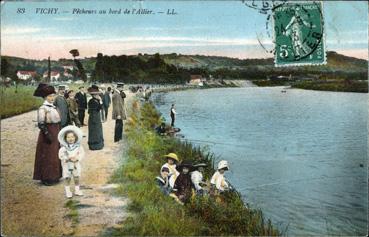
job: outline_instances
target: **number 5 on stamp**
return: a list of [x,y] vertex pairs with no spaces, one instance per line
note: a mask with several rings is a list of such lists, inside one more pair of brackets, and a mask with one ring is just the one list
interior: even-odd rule
[[281,5],[273,10],[275,49],[275,66],[282,66],[322,65],[326,63],[326,58],[324,36],[324,23],[322,11],[322,2],[310,2],[308,3],[290,3]]

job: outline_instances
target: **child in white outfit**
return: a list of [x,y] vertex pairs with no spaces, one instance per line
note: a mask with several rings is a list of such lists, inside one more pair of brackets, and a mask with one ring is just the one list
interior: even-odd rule
[[65,178],[65,193],[67,198],[71,198],[73,195],[70,189],[70,184],[73,177],[75,185],[75,190],[74,194],[78,196],[84,195],[80,189],[79,179],[81,175],[81,168],[80,161],[84,158],[85,154],[84,150],[81,144],[82,136],[82,131],[78,127],[70,125],[64,128],[59,132],[58,137],[61,147],[59,150],[59,158],[61,161],[63,172],[63,178]]

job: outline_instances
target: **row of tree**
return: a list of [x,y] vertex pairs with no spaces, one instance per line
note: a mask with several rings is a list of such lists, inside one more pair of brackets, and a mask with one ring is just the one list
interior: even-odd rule
[[120,81],[130,83],[184,83],[190,80],[190,71],[178,68],[176,66],[168,64],[163,60],[159,54],[156,54],[148,58],[141,55],[135,56],[119,55],[121,56],[108,56],[98,53],[96,60],[95,69],[92,75],[92,80],[96,81],[105,82]]

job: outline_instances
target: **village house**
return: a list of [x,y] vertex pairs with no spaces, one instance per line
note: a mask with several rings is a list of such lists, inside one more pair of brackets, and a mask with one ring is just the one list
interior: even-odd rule
[[199,86],[203,86],[203,83],[207,80],[200,75],[191,75],[190,81],[189,84],[192,85]]
[[64,71],[68,71],[67,70],[73,71],[74,70],[74,66],[72,65],[64,65],[63,67]]
[[69,79],[73,78],[73,75],[70,73],[66,71],[64,71],[63,76]]
[[32,71],[18,71],[17,74],[18,79],[26,81],[27,80],[34,79],[36,77],[37,73],[38,72]]
[[[60,77],[60,73],[56,71],[51,71],[50,75],[50,79],[51,83],[53,81],[58,81]],[[48,71],[45,71],[43,75],[43,78],[47,78],[48,76]]]

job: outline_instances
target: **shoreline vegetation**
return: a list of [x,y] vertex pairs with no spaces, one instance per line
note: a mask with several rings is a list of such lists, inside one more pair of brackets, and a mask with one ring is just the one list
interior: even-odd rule
[[258,236],[274,236],[283,234],[273,226],[270,220],[265,220],[261,210],[255,210],[247,207],[238,192],[232,192],[219,196],[192,197],[190,202],[184,206],[180,205],[170,197],[163,195],[153,179],[159,174],[160,167],[165,161],[164,154],[175,152],[183,160],[184,158],[194,163],[200,162],[208,164],[204,174],[205,180],[209,181],[214,171],[214,155],[202,148],[194,146],[190,143],[181,141],[173,137],[165,137],[157,135],[153,128],[162,122],[161,115],[151,102],[141,102],[135,101],[132,105],[132,110],[125,126],[125,132],[127,140],[126,157],[122,166],[118,168],[112,178],[112,182],[121,184],[117,195],[126,195],[131,201],[127,209],[133,214],[125,220],[123,226],[108,231],[109,235],[114,236],[130,235],[147,236],[219,236],[223,235]]
[[351,92],[364,93],[368,93],[368,81],[364,80],[360,81],[356,80],[308,80],[304,81],[292,80],[293,81],[285,80],[280,80],[276,81],[268,80],[251,80],[254,84],[260,87],[264,87],[283,86],[294,88],[309,90],[327,91],[340,92]]

